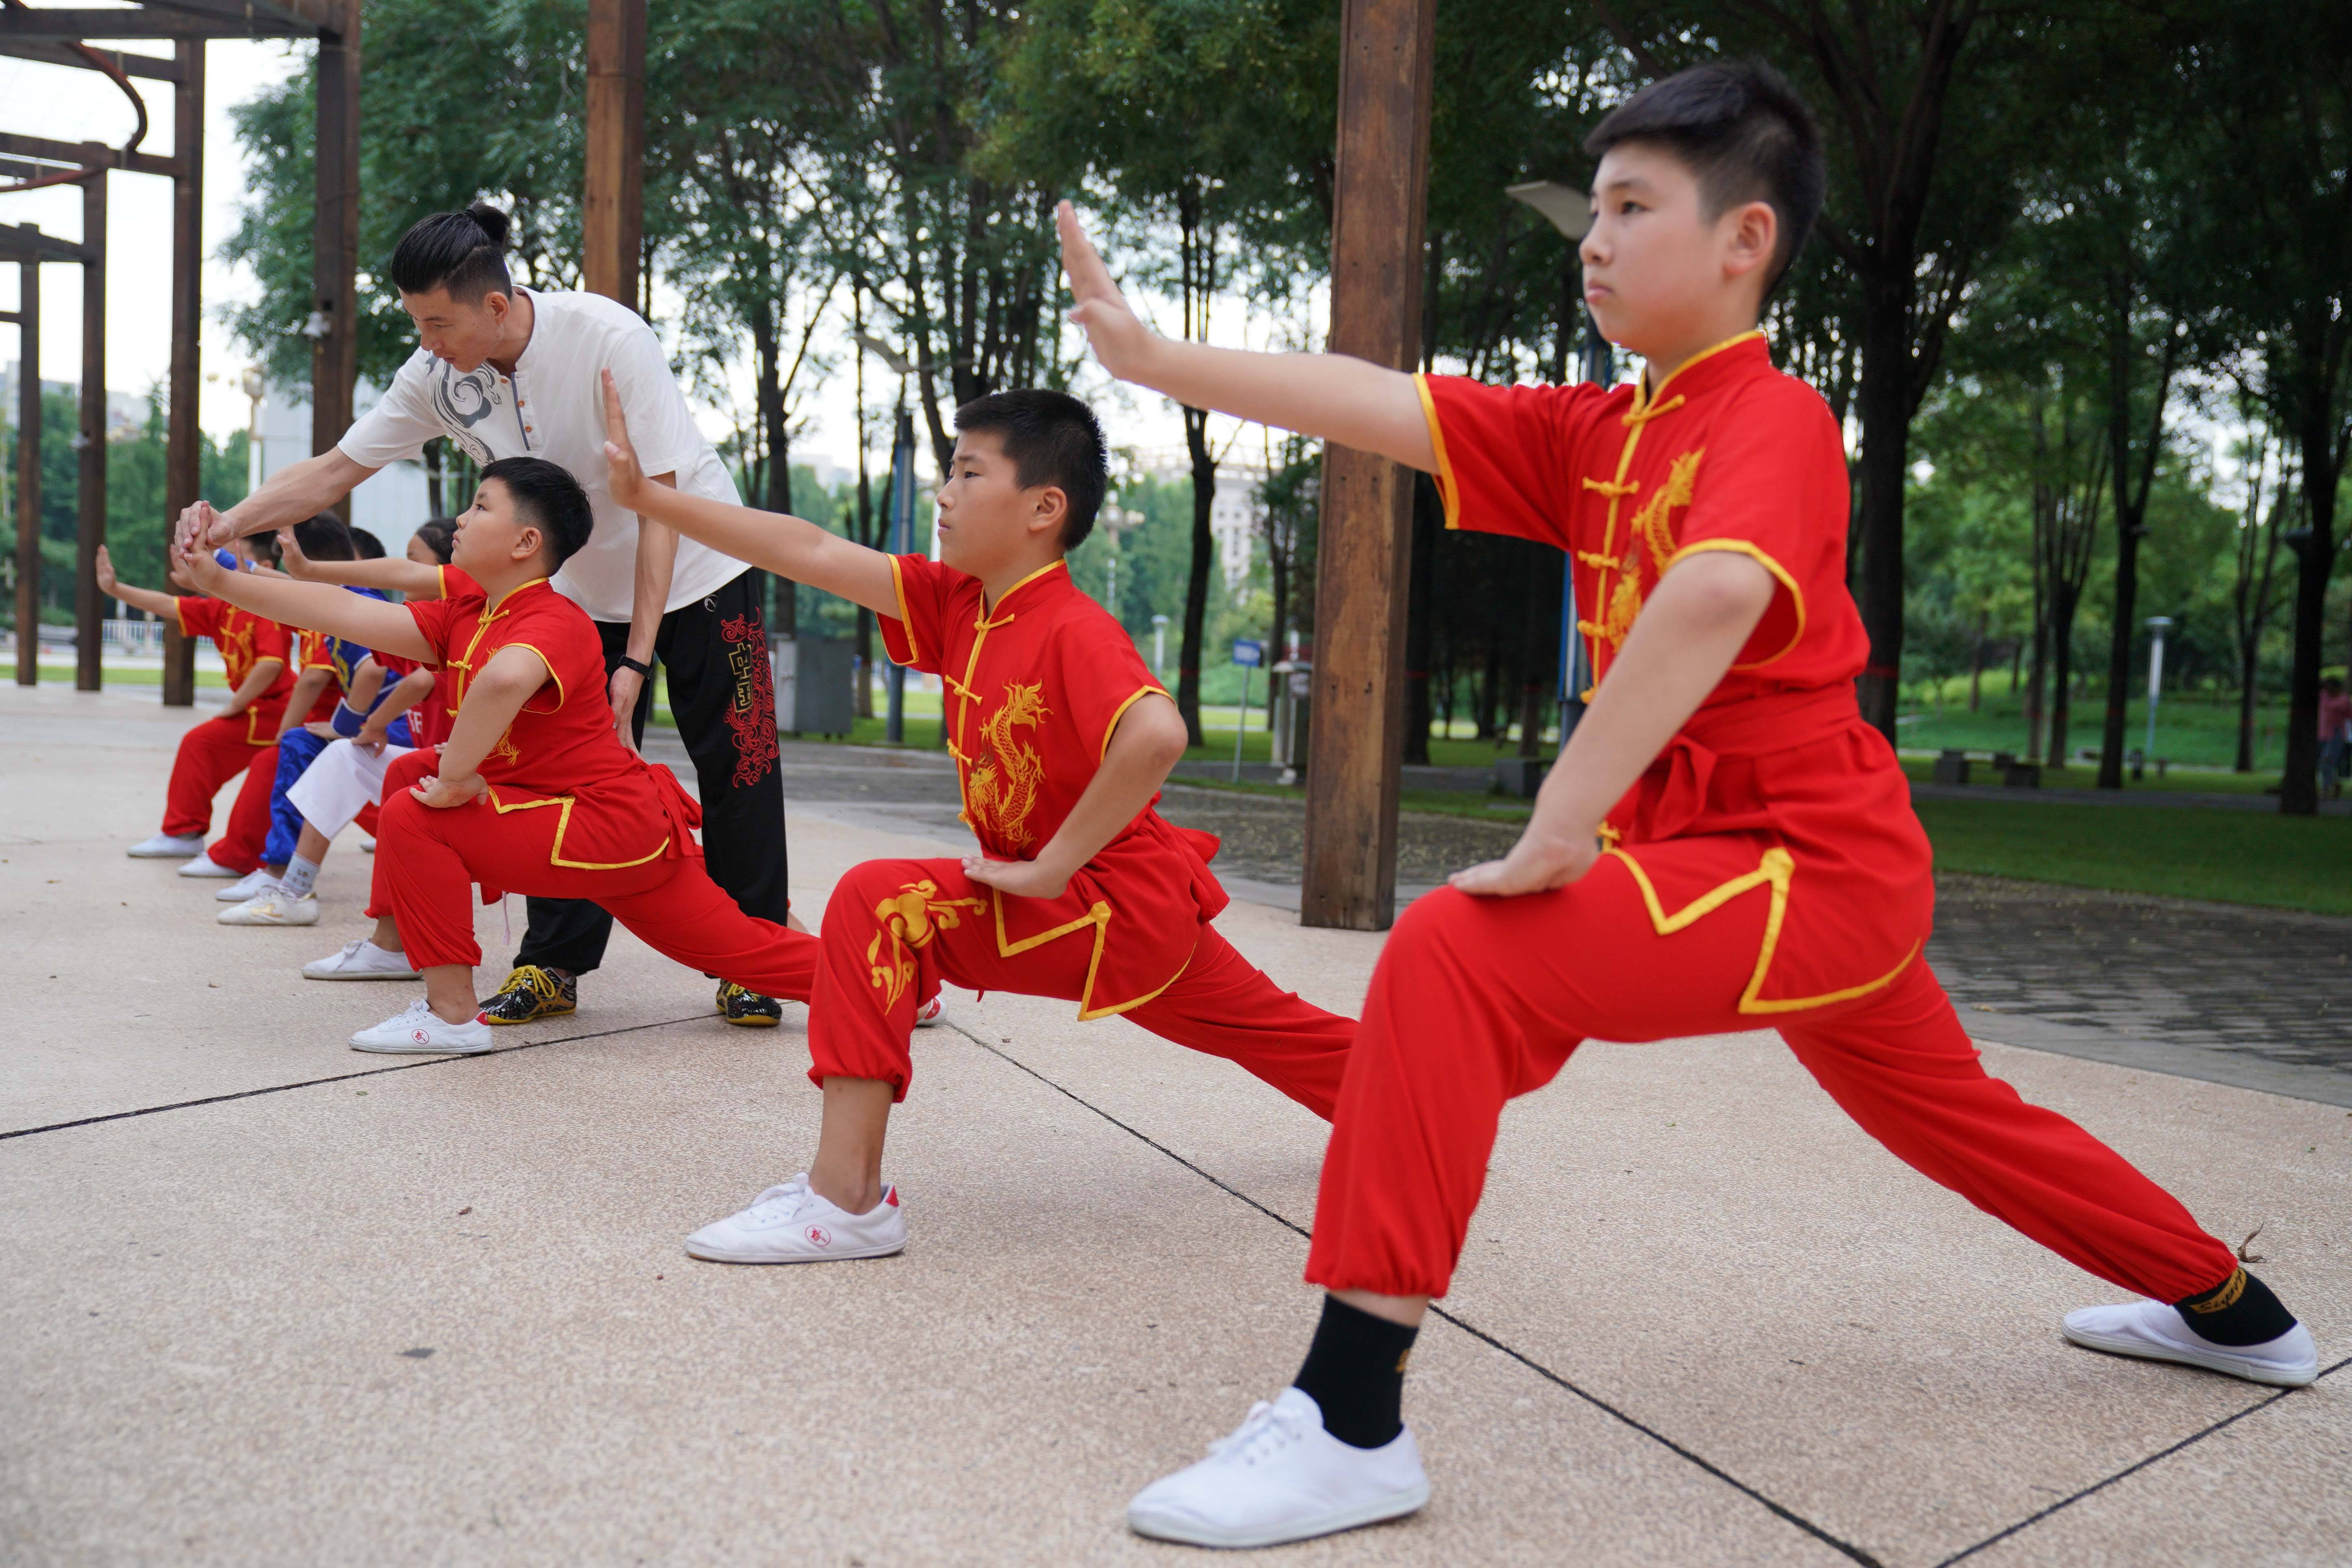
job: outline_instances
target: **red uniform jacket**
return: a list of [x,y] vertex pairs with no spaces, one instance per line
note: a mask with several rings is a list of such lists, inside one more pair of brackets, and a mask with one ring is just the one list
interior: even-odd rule
[[[949,744],[958,766],[965,820],[992,859],[1029,860],[1052,838],[1093,779],[1119,718],[1140,697],[1163,692],[1120,625],[1070,581],[1066,564],[1058,562],[1013,585],[988,610],[978,579],[916,555],[893,557],[901,615],[878,618],[891,659],[942,677]],[[1079,1016],[1088,1019],[1127,1010],[1156,996],[1184,972],[1202,924],[1228,902],[1206,863],[1217,847],[1214,837],[1174,828],[1148,805],[1051,900],[991,894],[998,952],[1005,958],[1060,940],[1091,940],[1094,950]]]
[[269,745],[274,740],[282,710],[294,682],[289,632],[284,626],[221,600],[191,596],[173,600],[183,636],[209,636],[222,655],[231,689],[240,688],[257,663],[272,658],[281,661],[279,676],[247,710],[247,740],[254,745]]
[[[447,713],[452,727],[461,715],[467,686],[503,647],[524,647],[539,656],[552,677],[526,703],[483,760],[480,772],[498,813],[551,809],[560,814],[550,853],[552,864],[575,870],[609,870],[702,853],[689,831],[700,824],[700,809],[667,768],[654,767],[618,741],[605,691],[602,647],[596,629],[583,611],[540,579],[515,589],[493,606],[480,585],[455,567],[442,567],[443,597],[405,605],[448,681]],[[484,901],[493,901],[498,890],[484,888]]]
[[[1817,393],[1773,369],[1762,333],[1749,332],[1696,356],[1656,385],[1493,388],[1458,378],[1420,377],[1448,525],[1535,538],[1570,552],[1579,624],[1600,683],[1660,576],[1680,558],[1706,551],[1736,552],[1759,563],[1778,584],[1770,606],[1723,680],[1607,819],[1603,836],[1635,874],[1658,931],[1669,934],[1759,885],[1772,888],[1769,926],[1740,1010],[1759,1016],[1796,1011],[1862,994],[1893,979],[1925,942],[1933,910],[1929,848],[1891,748],[1859,718],[1853,684],[1866,662],[1867,640],[1844,580],[1850,485],[1839,427]],[[1641,845],[1706,839],[1715,852],[1644,858]]]

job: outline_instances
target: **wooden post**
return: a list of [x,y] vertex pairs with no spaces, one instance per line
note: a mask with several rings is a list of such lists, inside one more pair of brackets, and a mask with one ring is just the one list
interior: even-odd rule
[[17,644],[16,681],[28,688],[37,683],[38,635],[41,575],[41,500],[40,437],[41,427],[39,321],[39,258],[29,255],[19,260],[19,371],[16,498],[17,539],[16,618]]
[[[336,7],[338,29],[320,31],[316,59],[315,175],[313,288],[319,333],[312,338],[312,441],[314,456],[327,451],[352,425],[357,365],[356,261],[359,236],[359,132],[361,52],[359,0],[343,0]],[[348,499],[338,509],[348,519]]]
[[100,630],[105,603],[96,581],[96,554],[105,542],[107,458],[106,380],[106,282],[107,165],[111,151],[95,143],[89,145],[87,161],[95,169],[83,185],[83,314],[78,457],[77,563],[75,588],[77,689],[93,692],[101,689]]
[[[1326,451],[1317,590],[1316,637],[1301,920],[1307,925],[1383,931],[1393,920],[1399,773],[1402,738],[1412,483],[1406,469],[1372,455],[1330,445]],[[1434,0],[1343,0],[1334,204],[1331,351],[1409,371],[1417,352],[1431,106]]]
[[646,0],[588,0],[585,176],[583,270],[585,288],[633,308],[638,307],[642,220],[643,111],[646,45]]
[[[174,47],[178,75],[174,96],[173,156],[182,167],[173,183],[172,343],[169,365],[169,415],[165,478],[165,528],[175,527],[180,513],[201,496],[201,466],[199,352],[205,46],[202,39],[182,39]],[[169,623],[164,628],[162,700],[164,706],[193,707],[194,693],[194,644]]]

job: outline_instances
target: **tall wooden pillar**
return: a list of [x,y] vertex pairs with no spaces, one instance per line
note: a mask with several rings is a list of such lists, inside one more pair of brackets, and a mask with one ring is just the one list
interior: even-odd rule
[[639,304],[646,27],[646,0],[588,0],[585,176],[583,270],[585,288],[635,309]]
[[[180,168],[173,180],[172,335],[168,387],[169,407],[165,479],[165,527],[174,528],[181,512],[201,494],[200,382],[199,354],[203,149],[205,46],[202,39],[182,39],[176,44],[173,156]],[[193,706],[194,692],[194,643],[168,623],[164,629],[162,700],[164,706]]]
[[[1330,445],[1326,452],[1316,604],[1316,638],[1301,919],[1307,926],[1385,930],[1393,920],[1399,773],[1402,752],[1412,486],[1409,471],[1373,455]],[[1331,351],[1410,371],[1417,350],[1431,107],[1434,0],[1343,0],[1334,207]]]
[[77,564],[75,588],[77,689],[93,692],[101,689],[101,625],[105,602],[96,582],[96,557],[105,542],[107,458],[106,383],[106,316],[107,164],[112,163],[112,150],[92,143],[85,160],[94,170],[83,182],[83,310],[78,463]]
[[17,541],[16,607],[17,685],[30,687],[37,683],[39,606],[42,572],[40,436],[42,421],[40,395],[39,289],[40,260],[28,254],[18,260],[19,289],[18,330],[19,368],[16,498]]
[[[316,60],[315,195],[313,252],[314,326],[311,385],[313,454],[324,453],[352,425],[357,365],[356,261],[359,238],[359,153],[361,52],[359,0],[340,0],[336,29],[320,33]],[[348,500],[340,510],[348,518]]]

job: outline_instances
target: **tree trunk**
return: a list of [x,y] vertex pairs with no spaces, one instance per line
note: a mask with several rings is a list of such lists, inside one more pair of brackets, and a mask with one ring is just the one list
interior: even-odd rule
[[2325,407],[2298,432],[2308,538],[2299,550],[2293,628],[2293,658],[2280,805],[2282,814],[2312,816],[2317,812],[2317,726],[2326,591],[2336,554],[2333,526],[2341,461],[2334,439],[2334,422]]
[[2073,679],[2071,637],[2079,602],[2078,590],[2063,583],[2056,585],[2053,595],[2050,656],[2052,674],[2048,740],[2045,750],[2045,763],[2055,770],[2067,766]]
[[1987,619],[1981,613],[1972,641],[1969,688],[1969,710],[1972,715],[1979,710],[1981,678],[1986,643]]
[[1179,709],[1187,728],[1190,746],[1205,745],[1200,717],[1200,693],[1206,603],[1211,566],[1214,552],[1212,516],[1216,485],[1216,464],[1206,437],[1207,411],[1185,406],[1182,414],[1192,472],[1192,516],[1191,554],[1180,657]]
[[1545,545],[1530,543],[1523,547],[1529,557],[1527,570],[1522,575],[1526,595],[1520,668],[1522,695],[1518,756],[1528,760],[1540,755],[1545,721],[1545,697],[1551,686],[1544,654],[1550,646],[1563,587],[1549,571],[1554,560],[1565,565],[1566,555]]
[[428,517],[442,518],[450,515],[444,506],[444,455],[446,438],[437,437],[425,443],[422,451],[423,464],[426,479]]
[[2047,616],[2037,618],[2032,637],[2032,659],[2023,709],[2026,728],[2025,758],[2030,761],[2041,761],[2045,755],[2043,745],[2050,639]]
[[2137,558],[2141,531],[2137,522],[2137,511],[2118,504],[2114,614],[2110,640],[2108,677],[2096,788],[2122,789],[2127,704],[2137,609]]
[[1861,565],[1857,596],[1869,643],[1868,663],[1856,686],[1863,718],[1894,743],[1904,631],[1904,510],[1914,368],[1910,341],[1913,285],[1908,258],[1884,258],[1885,275],[1901,278],[1900,287],[1864,279],[1863,371],[1857,395],[1861,426],[1859,536]]
[[2242,773],[2253,772],[2256,710],[2256,672],[2259,637],[2242,641],[2239,649],[2240,682],[2237,750],[2233,771]]
[[1405,654],[1406,678],[1402,762],[1409,764],[1428,765],[1432,704],[1430,668],[1433,638],[1435,574],[1438,535],[1442,528],[1441,505],[1433,481],[1425,474],[1415,474]]

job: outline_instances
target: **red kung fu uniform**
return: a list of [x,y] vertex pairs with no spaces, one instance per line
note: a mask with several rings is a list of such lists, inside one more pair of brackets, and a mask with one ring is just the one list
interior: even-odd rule
[[[946,981],[977,991],[997,990],[1075,1000],[1083,1021],[1118,1014],[1177,1044],[1232,1060],[1327,1119],[1336,1100],[1355,1025],[1285,992],[1239,955],[1209,923],[1228,900],[1206,863],[1216,839],[1171,826],[1148,805],[1052,899],[1013,897],[964,877],[960,859],[877,860],[853,868],[836,886],[822,927],[825,956],[811,1013],[812,1081],[835,1076],[889,1081],[902,1100],[911,1074],[908,1043],[916,1011]],[[900,615],[879,617],[887,653],[896,662],[940,675],[966,820],[989,859],[1030,860],[1052,839],[1095,777],[1119,720],[1139,699],[1164,693],[1116,620],[1074,585],[1061,562],[1029,575],[986,606],[979,580],[920,556],[893,557]]]
[[257,663],[276,658],[281,670],[264,693],[241,713],[217,716],[193,726],[180,740],[169,784],[163,832],[173,837],[201,837],[209,829],[213,799],[221,785],[242,772],[246,775],[230,814],[226,833],[207,851],[215,863],[244,874],[257,868],[269,827],[269,797],[276,773],[276,733],[293,680],[287,628],[222,600],[193,596],[174,598],[173,605],[182,635],[211,637],[223,658],[230,689],[240,688]]
[[1326,1288],[1443,1296],[1481,1191],[1502,1104],[1549,1082],[1584,1038],[1642,1041],[1772,1026],[1854,1121],[1914,1167],[2094,1274],[2164,1301],[2205,1292],[2231,1276],[2236,1261],[2178,1202],[2083,1130],[1989,1077],[1922,954],[1932,917],[1931,854],[1892,750],[1859,716],[1852,684],[1865,664],[1867,641],[1844,582],[1848,476],[1837,424],[1814,391],[1773,369],[1760,332],[1701,353],[1655,387],[1488,387],[1450,377],[1420,379],[1448,524],[1537,539],[1570,552],[1580,627],[1601,682],[1647,598],[1674,563],[1702,552],[1731,552],[1758,563],[1777,584],[1771,605],[1725,678],[1607,818],[1601,860],[1570,887],[1517,898],[1476,898],[1440,889],[1400,920],[1375,970],[1322,1181],[1307,1278]]
[[515,589],[492,607],[480,586],[457,568],[443,567],[444,597],[405,605],[447,679],[450,726],[461,721],[467,686],[501,649],[520,647],[537,655],[550,673],[481,762],[488,797],[446,810],[423,805],[410,788],[437,770],[438,749],[418,749],[396,760],[385,775],[372,914],[392,913],[411,962],[418,967],[479,963],[467,889],[478,881],[487,903],[509,889],[529,895],[593,900],[656,950],[684,964],[772,996],[807,1000],[819,947],[816,937],[745,915],[708,877],[693,829],[700,810],[667,769],[651,765],[618,741],[605,691],[602,647],[593,622],[541,579]]

